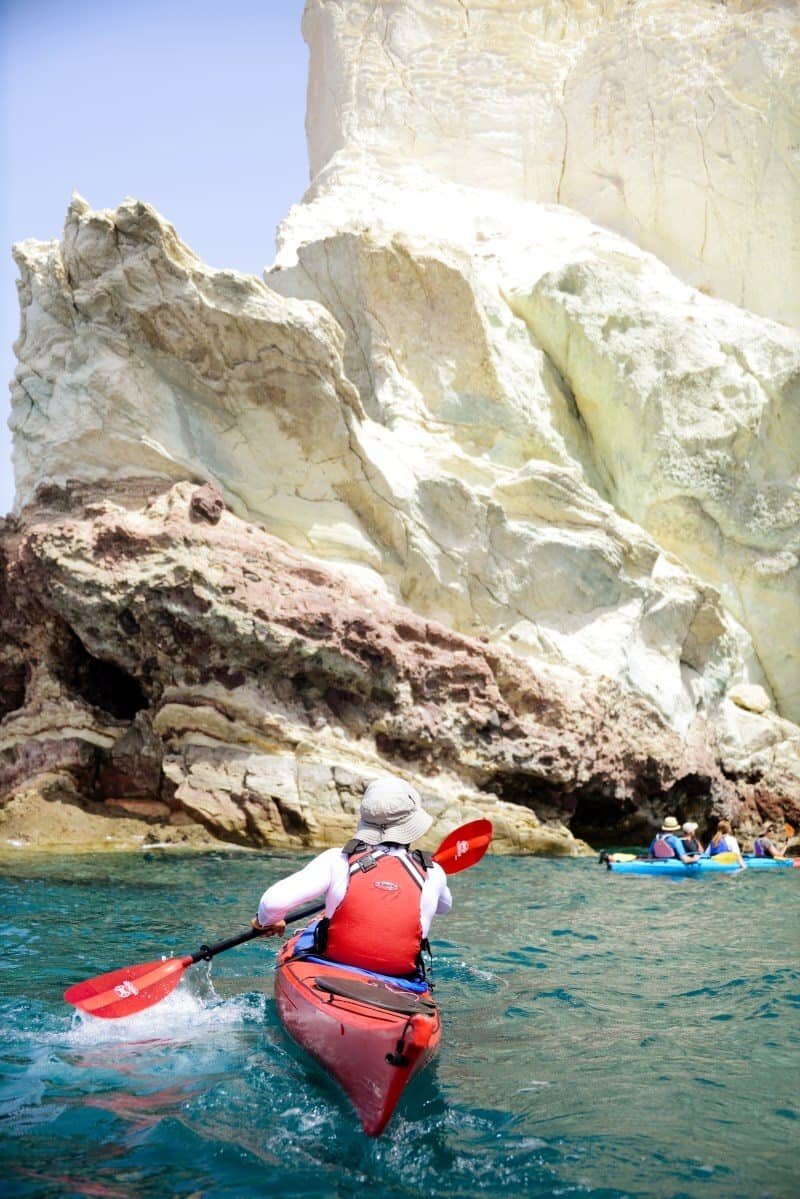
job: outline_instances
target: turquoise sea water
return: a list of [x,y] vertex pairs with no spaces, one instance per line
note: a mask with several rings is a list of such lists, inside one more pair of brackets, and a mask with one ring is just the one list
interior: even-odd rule
[[79,1016],[60,999],[67,984],[126,964],[195,950],[200,944],[244,931],[263,888],[304,860],[280,855],[168,856],[153,853],[50,860],[19,856],[0,865],[2,1060],[0,1079],[0,1193],[5,1196],[104,1197],[353,1196],[365,1190],[388,1196],[591,1196],[782,1197],[797,1196],[800,1062],[799,870],[679,882],[613,876],[593,861],[490,858],[452,879],[456,910],[435,925],[435,987],[444,1017],[443,1047],[437,1065],[412,1083],[383,1138],[368,1141],[335,1086],[283,1036],[270,995],[275,942],[252,942],[188,970],[178,991],[147,1012],[118,1023]]

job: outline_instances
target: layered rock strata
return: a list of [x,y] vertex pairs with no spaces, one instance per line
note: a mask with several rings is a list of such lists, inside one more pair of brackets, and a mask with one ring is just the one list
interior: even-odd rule
[[710,801],[744,825],[775,809],[800,816],[790,797],[793,725],[780,730],[774,719],[727,704],[731,731],[745,718],[759,726],[763,742],[759,767],[750,755],[744,775],[701,720],[680,739],[653,706],[610,680],[590,680],[571,668],[532,667],[486,639],[468,638],[389,601],[378,591],[301,555],[273,536],[223,510],[212,490],[182,482],[148,498],[131,483],[112,499],[79,487],[42,489],[36,507],[3,529],[4,573],[2,692],[4,699],[0,785],[6,797],[33,788],[54,798],[103,802],[111,812],[148,818],[163,829],[197,824],[236,844],[301,847],[340,841],[351,832],[364,782],[390,768],[416,782],[435,818],[433,842],[463,820],[488,812],[495,823],[498,849],[572,854],[582,849],[566,825],[589,835],[610,826],[639,836],[665,804],[704,817]]

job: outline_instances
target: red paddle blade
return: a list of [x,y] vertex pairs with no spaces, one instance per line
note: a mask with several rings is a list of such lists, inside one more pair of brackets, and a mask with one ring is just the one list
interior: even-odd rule
[[73,985],[64,994],[64,999],[81,1010],[95,1016],[105,1018],[118,1018],[132,1015],[158,1002],[176,987],[188,965],[192,964],[192,956],[147,962],[122,968]]
[[441,844],[432,857],[448,875],[456,873],[477,863],[484,855],[492,838],[492,823],[487,819],[478,819],[462,826],[452,832]]

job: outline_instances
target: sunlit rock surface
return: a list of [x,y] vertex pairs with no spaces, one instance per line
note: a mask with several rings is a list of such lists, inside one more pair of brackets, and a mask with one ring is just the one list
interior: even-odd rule
[[308,0],[303,26],[311,52],[309,145],[313,177],[337,154],[358,148],[374,157],[380,170],[412,162],[444,180],[492,188],[513,198],[566,205],[655,253],[684,280],[760,314],[794,324],[800,323],[800,190],[797,149],[800,138],[800,28],[793,0],[754,0],[593,0],[393,0]]
[[[755,681],[762,670],[783,714],[797,720],[800,703],[800,335],[682,284],[653,257],[574,214],[530,204],[493,204],[488,193],[414,177],[366,179],[357,170],[335,170],[314,200],[293,211],[282,229],[282,252],[268,280],[275,289],[324,302],[346,332],[345,366],[371,416],[391,433],[398,464],[410,423],[421,449],[436,445],[440,473],[455,474],[490,505],[494,540],[483,535],[475,510],[465,514],[463,529],[448,521],[449,542],[479,542],[486,589],[469,606],[493,632],[514,630],[540,654],[555,647],[588,667],[623,673],[658,702],[670,720],[680,720],[680,665],[693,666],[680,634],[670,683],[625,623],[629,601],[651,588],[670,591],[678,577],[660,561],[657,584],[602,550],[597,535],[581,536],[573,508],[593,513],[607,539],[622,525],[605,515],[604,500],[636,525],[623,534],[638,544],[644,532],[721,595],[727,610],[753,637],[758,665],[744,648]],[[662,633],[642,636],[663,657],[676,604],[657,604]],[[491,547],[505,560],[527,561],[531,571],[497,570]],[[557,572],[534,549],[542,535],[555,550]],[[566,483],[560,468],[577,469],[581,483]],[[442,523],[423,515],[422,522],[432,534]],[[503,606],[502,618],[488,614],[496,597]],[[614,609],[614,619],[600,622],[602,609]]]
[[[434,836],[461,820],[488,811],[505,850],[577,852],[585,839],[642,838],[667,810],[708,825],[724,812],[746,833],[766,817],[800,821],[800,462],[800,337],[788,327],[695,289],[676,254],[658,247],[677,274],[632,240],[592,222],[589,206],[513,182],[525,123],[507,104],[495,128],[489,84],[504,53],[520,96],[544,96],[531,66],[580,45],[590,57],[607,33],[583,5],[514,5],[521,45],[498,33],[499,5],[308,3],[305,27],[311,46],[309,132],[315,181],[281,226],[277,256],[263,280],[205,266],[152,207],[133,199],[103,213],[74,196],[61,242],[18,245],[22,317],[12,414],[18,514],[0,533],[0,792],[14,830],[42,794],[62,807],[79,798],[177,841],[207,834],[245,845],[333,844],[349,832],[365,780],[391,770],[416,782],[437,818]],[[458,117],[449,59],[481,48],[485,89],[461,107],[469,153],[446,132]],[[597,6],[623,24],[650,13],[647,37],[666,28],[665,5]],[[761,8],[748,37],[763,48],[785,25]],[[745,34],[730,4],[702,27]],[[444,61],[452,18],[472,26]],[[484,171],[504,129],[510,161]],[[438,83],[416,111],[424,63]],[[439,29],[428,50],[411,33]],[[793,252],[788,232],[781,249],[784,275]],[[776,146],[786,115],[776,99]],[[417,129],[412,154],[404,119]]]

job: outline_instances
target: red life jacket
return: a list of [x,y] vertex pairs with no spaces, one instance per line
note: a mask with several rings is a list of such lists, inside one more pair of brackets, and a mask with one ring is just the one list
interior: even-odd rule
[[[346,894],[328,922],[325,957],[347,964],[400,977],[413,975],[418,971],[422,936],[420,905],[421,890],[425,879],[425,868],[407,853],[396,855],[368,848],[351,856],[351,873]],[[352,870],[362,862],[364,867]]]

